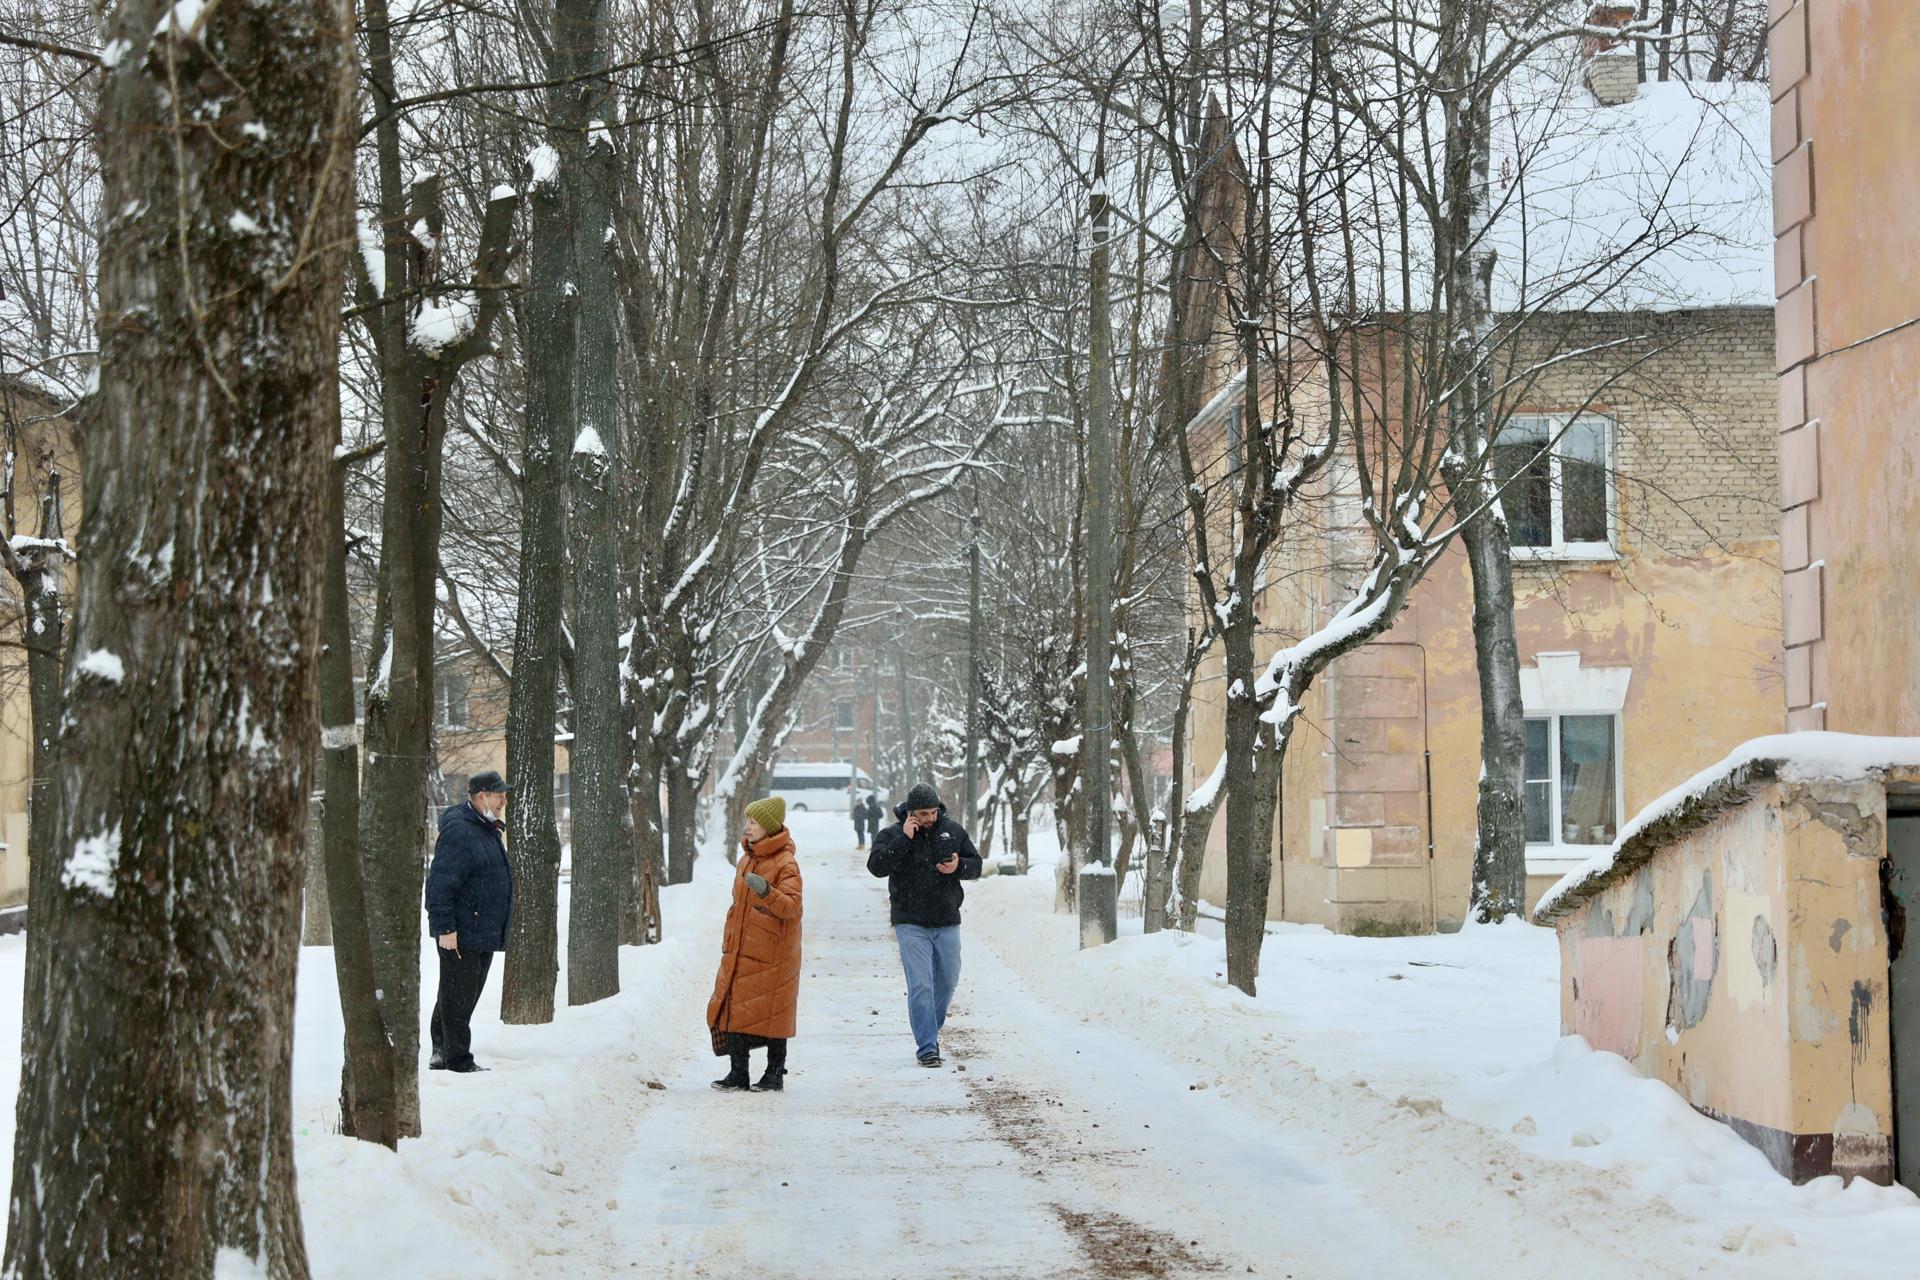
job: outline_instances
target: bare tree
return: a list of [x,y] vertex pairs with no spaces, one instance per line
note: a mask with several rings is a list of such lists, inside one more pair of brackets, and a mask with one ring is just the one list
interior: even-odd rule
[[89,501],[74,616],[75,655],[52,778],[60,887],[35,903],[36,923],[53,940],[43,988],[28,995],[47,1015],[20,1103],[6,1264],[12,1274],[207,1277],[237,1261],[279,1278],[308,1273],[293,1180],[290,1104],[291,1026],[308,775],[317,728],[311,694],[318,643],[322,519],[337,413],[336,352],[352,175],[350,22],[344,6],[286,3],[183,9],[152,0],[116,10],[96,121],[104,206],[123,211],[108,225],[100,256],[101,375],[83,476]]

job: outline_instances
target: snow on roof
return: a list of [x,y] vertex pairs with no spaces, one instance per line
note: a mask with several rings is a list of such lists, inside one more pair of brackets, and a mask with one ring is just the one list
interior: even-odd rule
[[1496,249],[1493,306],[1506,313],[1526,306],[1561,312],[1591,308],[1614,311],[1774,305],[1769,102],[1765,83],[1652,82],[1640,85],[1636,98],[1615,106],[1601,106],[1578,78],[1563,71],[1530,68],[1514,76],[1497,122],[1493,159],[1494,215],[1489,236]]
[[[1585,84],[1582,59],[1572,45],[1553,44],[1536,51],[1499,86],[1490,113],[1491,157],[1487,239],[1496,252],[1491,304],[1495,313],[1676,310],[1732,306],[1772,306],[1771,103],[1764,82],[1644,82],[1628,102],[1603,106]],[[1406,250],[1400,246],[1401,208],[1412,200],[1385,148],[1330,129],[1325,114],[1305,125],[1299,85],[1253,86],[1222,81],[1215,98],[1241,156],[1255,155],[1260,127],[1270,130],[1270,157],[1291,157],[1305,147],[1318,161],[1307,180],[1315,216],[1342,234],[1321,236],[1316,255],[1324,287],[1338,297],[1351,266],[1364,306],[1400,311],[1409,296],[1417,309],[1433,296],[1434,247],[1413,207]],[[1413,158],[1425,181],[1440,182],[1437,152],[1431,162]],[[1445,126],[1435,102],[1426,129],[1436,147]],[[1420,146],[1419,120],[1402,121],[1408,146]],[[1410,293],[1402,294],[1403,257]],[[1276,217],[1301,217],[1276,206]]]
[[850,762],[831,762],[829,763],[782,763],[775,766],[772,772],[775,776],[808,777],[829,777],[838,778],[851,776],[856,767]]
[[1753,786],[1768,780],[1849,782],[1862,781],[1894,769],[1920,769],[1920,737],[1878,737],[1829,732],[1804,732],[1754,738],[1641,810],[1621,830],[1616,842],[1565,875],[1541,900],[1532,915],[1536,923],[1547,924],[1563,916],[1623,874],[1647,862],[1656,850],[1653,829],[1674,823],[1695,827],[1744,797]]

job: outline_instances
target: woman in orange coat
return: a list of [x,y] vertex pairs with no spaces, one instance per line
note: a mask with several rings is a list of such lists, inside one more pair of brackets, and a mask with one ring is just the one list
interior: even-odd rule
[[750,1049],[765,1046],[768,1052],[767,1067],[753,1091],[780,1091],[785,1073],[787,1040],[795,1034],[802,949],[802,880],[791,834],[784,826],[785,802],[778,798],[764,798],[747,806],[744,836],[723,937],[723,953],[707,1015],[715,1054],[731,1057],[731,1070],[712,1087],[730,1092],[749,1089],[748,1056]]

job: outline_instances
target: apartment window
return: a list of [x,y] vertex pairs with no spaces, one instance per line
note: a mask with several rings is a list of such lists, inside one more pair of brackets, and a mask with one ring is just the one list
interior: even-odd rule
[[469,684],[465,677],[453,675],[442,675],[436,680],[435,691],[436,725],[442,728],[460,729],[468,726],[468,702]]
[[850,671],[852,667],[851,652],[844,649],[836,649],[833,656],[833,669],[840,672]]
[[849,700],[839,700],[833,704],[833,720],[834,728],[839,731],[851,731],[857,727],[856,703]]
[[1502,503],[1515,549],[1537,558],[1608,558],[1614,555],[1613,538],[1615,499],[1611,479],[1612,421],[1591,414],[1571,421],[1546,417],[1515,417],[1502,428],[1492,453],[1496,476],[1502,487]]
[[1536,846],[1608,846],[1617,839],[1620,817],[1619,721],[1616,715],[1563,714],[1528,718],[1525,723],[1524,800],[1527,843]]

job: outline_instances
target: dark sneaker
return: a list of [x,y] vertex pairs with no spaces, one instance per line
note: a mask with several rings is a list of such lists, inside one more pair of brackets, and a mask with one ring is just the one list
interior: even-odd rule
[[783,1090],[783,1078],[786,1073],[784,1069],[778,1069],[768,1068],[758,1082],[751,1087],[753,1092],[775,1092]]
[[940,1054],[936,1052],[919,1055],[918,1061],[921,1066],[927,1068],[938,1068],[943,1065]]
[[489,1069],[470,1059],[463,1063],[448,1065],[445,1069],[457,1073],[481,1073]]
[[748,1091],[751,1087],[747,1074],[730,1072],[728,1075],[711,1083],[712,1088],[719,1091]]

